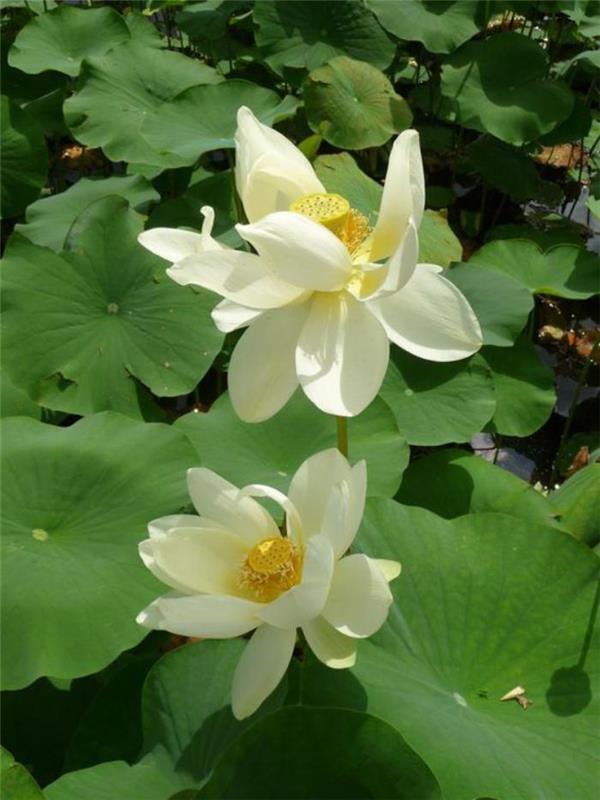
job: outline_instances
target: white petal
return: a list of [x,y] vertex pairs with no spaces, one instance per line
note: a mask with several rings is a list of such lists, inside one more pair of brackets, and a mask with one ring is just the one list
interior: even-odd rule
[[296,640],[296,629],[284,630],[261,624],[246,646],[238,663],[233,677],[231,697],[233,715],[239,720],[246,718],[255,712],[262,703],[275,689],[283,677],[291,660]]
[[148,523],[148,532],[151,538],[162,538],[171,530],[175,528],[195,528],[202,527],[203,523],[200,517],[196,515],[186,514],[176,514],[159,518]]
[[385,330],[364,304],[357,301],[347,292],[331,294],[317,294],[312,298],[310,314],[302,330],[296,352],[296,370],[304,392],[314,404],[327,413],[345,416],[354,416],[364,410],[374,398],[382,384],[389,360],[389,345]]
[[178,591],[190,594],[204,593],[219,594],[236,594],[239,566],[243,561],[248,551],[248,545],[243,540],[208,521],[197,518],[197,527],[184,527],[171,529],[168,534],[148,539],[140,543],[139,552],[145,564],[157,578]]
[[386,579],[381,569],[373,559],[361,554],[354,554],[341,559],[336,565],[328,599],[323,612],[323,617],[339,631],[346,635],[359,638],[370,636],[378,630],[384,622],[393,599]]
[[401,564],[395,561],[386,559],[372,559],[377,563],[388,583],[398,577],[401,573]]
[[237,535],[250,546],[263,539],[281,535],[270,515],[255,501],[249,497],[240,497],[240,490],[217,474],[206,468],[192,468],[187,471],[188,490],[193,503],[199,514],[217,522],[230,532]]
[[302,630],[311,649],[317,658],[330,668],[338,669],[352,667],[356,660],[356,640],[340,633],[322,617],[317,618],[303,625]]
[[373,243],[370,256],[371,260],[377,260],[389,256],[395,251],[403,237],[411,215],[418,230],[424,210],[425,190],[423,168],[418,133],[413,130],[407,130],[400,134],[395,141],[390,155],[379,215],[373,234]]
[[298,385],[295,361],[295,350],[310,307],[304,304],[265,313],[249,327],[235,347],[229,364],[228,383],[231,401],[236,414],[245,422],[258,422],[268,419],[280,410],[291,397]]
[[427,265],[423,267],[419,265],[410,281],[394,295],[367,301],[367,305],[383,324],[389,337],[395,344],[416,356],[433,361],[442,362],[459,360],[474,354],[482,346],[482,335],[478,320],[464,295],[442,275],[435,272]]
[[176,282],[182,285],[197,285],[215,292],[230,300],[253,309],[268,309],[280,307],[297,300],[306,294],[305,290],[287,284],[270,274],[262,260],[256,255],[228,249],[221,251],[212,251],[186,257],[167,269],[167,274]]
[[406,285],[414,273],[417,265],[419,246],[417,229],[411,217],[408,223],[405,234],[395,251],[386,264],[387,274],[382,284],[370,297],[380,297],[394,293]]
[[236,150],[236,166],[235,173],[237,189],[243,203],[247,218],[253,222],[272,212],[286,209],[301,196],[326,191],[317,177],[307,158],[286,137],[258,121],[249,108],[243,107],[238,110],[237,120],[238,126],[235,136]]
[[229,300],[223,300],[215,307],[211,313],[212,318],[217,328],[224,333],[228,333],[248,325],[259,317],[264,312],[249,308]]
[[278,490],[266,485],[258,484],[251,484],[240,490],[240,497],[248,496],[268,498],[280,505],[286,515],[286,524],[288,535],[297,542],[303,543],[305,538],[301,520],[295,505],[291,502],[287,496]]
[[336,448],[332,448],[316,454],[307,459],[299,468],[292,479],[288,494],[290,500],[298,510],[307,537],[321,533],[328,537],[333,547],[336,558],[340,557],[350,545],[356,533],[362,517],[366,493],[366,464],[363,460],[353,468]]
[[300,583],[270,603],[262,605],[258,612],[261,619],[274,626],[284,628],[301,626],[321,613],[329,594],[334,564],[333,550],[327,539],[322,536],[313,536],[308,541],[304,557],[302,578]]
[[261,604],[236,597],[217,595],[183,595],[172,593],[157,599],[139,614],[136,621],[148,628],[158,630],[165,630],[179,635],[203,638],[231,638],[250,631],[261,623],[256,614]]
[[256,223],[249,225],[236,225],[237,230],[243,238],[252,244],[274,276],[292,285],[315,291],[331,291],[342,288],[349,278],[352,268],[349,252],[340,240],[324,226],[305,216],[287,210],[270,214]]
[[155,228],[141,233],[138,237],[138,241],[148,250],[172,263],[179,261],[188,256],[195,255],[206,251],[227,249],[211,236],[215,216],[213,208],[209,206],[204,206],[200,209],[204,217],[201,234],[183,229],[161,228]]

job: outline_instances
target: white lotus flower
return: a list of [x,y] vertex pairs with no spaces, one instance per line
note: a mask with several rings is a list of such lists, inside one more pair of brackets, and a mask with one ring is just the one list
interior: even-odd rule
[[[188,488],[198,515],[172,515],[149,523],[150,537],[138,546],[145,565],[174,591],[157,599],[136,618],[141,625],[186,636],[206,638],[230,638],[256,629],[245,649],[233,677],[232,710],[239,720],[253,713],[280,682],[291,659],[296,641],[297,628],[301,628],[311,649],[322,662],[335,669],[353,666],[356,656],[356,640],[373,634],[385,621],[392,598],[387,582],[400,574],[400,565],[393,561],[371,559],[361,554],[344,555],[353,541],[362,517],[366,491],[366,466],[363,460],[352,468],[338,451],[330,448],[307,459],[293,477],[287,497],[273,488],[254,484],[240,490],[210,470],[202,468],[188,470]],[[286,511],[286,535],[282,535],[275,521],[252,497],[271,497]]]
[[284,136],[260,123],[248,108],[239,109],[236,139],[236,184],[250,224],[236,226],[239,233],[259,255],[224,248],[211,237],[213,209],[204,206],[205,223],[201,235],[182,230],[154,228],[141,234],[139,240],[145,247],[173,263],[167,272],[177,283],[202,286],[225,297],[212,313],[216,324],[224,332],[250,326],[235,348],[229,367],[229,389],[233,407],[243,420],[256,422],[267,419],[283,407],[300,383],[307,396],[323,411],[342,416],[356,416],[373,400],[383,381],[389,359],[389,340],[418,357],[441,362],[463,359],[477,351],[482,343],[480,325],[466,298],[433,264],[418,264],[418,230],[424,210],[424,178],[417,131],[410,130],[398,135],[391,152],[377,224],[371,229],[366,218],[339,195],[327,193],[306,157]]

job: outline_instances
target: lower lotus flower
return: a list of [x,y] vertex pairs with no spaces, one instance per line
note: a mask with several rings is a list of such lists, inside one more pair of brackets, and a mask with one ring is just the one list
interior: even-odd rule
[[138,241],[148,249],[172,263],[167,272],[176,283],[202,286],[226,298],[212,311],[217,327],[226,332],[249,326],[233,352],[228,372],[230,397],[237,414],[245,421],[256,422],[270,418],[287,402],[299,384],[313,403],[325,412],[343,416],[356,416],[372,401],[381,386],[388,365],[390,341],[418,357],[439,362],[466,359],[482,346],[480,325],[468,301],[435,264],[418,264],[418,230],[424,210],[425,188],[417,131],[404,131],[393,144],[379,213],[374,226],[344,197],[326,191],[305,156],[281,134],[261,124],[247,107],[239,110],[236,138],[236,184],[250,224],[237,226],[238,233],[257,253],[238,251],[221,246],[211,235],[214,211],[204,206],[205,223],[201,234],[176,229],[154,228],[141,234]]
[[[210,470],[201,468],[188,470],[188,488],[198,515],[172,515],[149,523],[150,538],[140,544],[140,554],[146,566],[174,591],[157,599],[138,615],[137,622],[147,627],[200,638],[232,638],[256,629],[247,645],[233,676],[232,709],[238,720],[251,715],[280,682],[292,657],[299,627],[317,658],[332,668],[352,667],[356,658],[356,640],[372,635],[385,621],[392,598],[387,582],[400,575],[398,562],[370,558],[362,554],[344,555],[353,541],[362,517],[366,492],[366,463],[362,461],[352,467],[338,451],[330,448],[305,460],[292,480],[288,495],[263,485],[251,485],[240,490]],[[253,497],[266,497],[276,501],[286,513],[283,533],[269,514]]]

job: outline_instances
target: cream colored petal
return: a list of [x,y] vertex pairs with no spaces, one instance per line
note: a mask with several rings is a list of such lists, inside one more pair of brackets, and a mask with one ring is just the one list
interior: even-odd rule
[[336,559],[340,558],[350,547],[358,531],[362,519],[366,497],[367,479],[366,462],[363,460],[354,466],[348,478],[333,488],[326,507],[321,527],[322,534],[326,536],[333,546]]
[[258,318],[264,312],[249,308],[229,300],[223,300],[215,307],[211,313],[212,318],[217,328],[224,333],[228,333],[247,326]]
[[139,552],[146,566],[157,578],[173,588],[184,593],[236,594],[237,580],[240,565],[248,553],[248,544],[238,537],[213,524],[198,519],[198,524],[195,528],[189,527],[173,528],[165,535],[145,540],[139,544]]
[[310,163],[297,147],[280,133],[259,122],[249,108],[241,107],[237,117],[238,127],[235,135],[236,151],[236,185],[249,221],[254,222],[269,213],[288,209],[292,202],[304,195],[325,192]]
[[170,515],[156,519],[148,523],[148,531],[150,538],[159,538],[163,537],[171,530],[175,528],[194,528],[203,527],[204,522],[199,516],[188,514],[177,514],[175,515]]
[[407,130],[400,134],[395,141],[390,155],[378,219],[373,234],[373,240],[370,258],[375,261],[392,255],[404,236],[411,215],[418,230],[424,210],[425,190],[423,168],[418,133],[413,130]]
[[305,552],[301,582],[270,603],[263,604],[259,612],[260,618],[271,625],[282,628],[296,627],[301,626],[321,613],[329,593],[334,563],[333,550],[328,540],[322,536],[313,536],[308,541]]
[[179,635],[203,638],[229,638],[241,635],[255,628],[260,622],[256,615],[256,611],[261,604],[236,597],[217,595],[181,595],[176,592],[158,598],[139,614],[136,620],[139,624],[151,629],[168,631]]
[[275,689],[285,674],[292,657],[296,639],[296,629],[284,630],[266,625],[260,625],[244,649],[233,676],[231,698],[233,715],[239,720],[251,716]]
[[315,656],[328,667],[338,669],[352,667],[356,660],[356,640],[340,633],[322,617],[317,618],[304,624],[302,629],[308,643]]
[[235,226],[241,236],[255,248],[271,272],[275,277],[292,285],[313,291],[329,292],[343,287],[350,276],[352,265],[348,251],[341,241],[324,226],[305,216],[287,210],[270,214],[254,224]]
[[303,544],[305,538],[302,523],[297,509],[287,496],[278,490],[268,486],[260,484],[251,484],[240,490],[240,497],[246,497],[244,496],[269,498],[278,504],[286,514],[286,524],[287,534],[298,543]]
[[253,254],[230,250],[206,252],[187,257],[167,269],[168,276],[181,285],[197,285],[217,293],[229,300],[252,309],[269,309],[281,307],[298,300],[306,294],[305,290],[287,284],[272,275],[261,258]]
[[367,407],[380,389],[389,362],[389,346],[387,334],[381,324],[370,312],[365,304],[359,302],[347,292],[331,294],[316,294],[311,301],[311,310],[300,336],[296,353],[296,369],[300,383],[305,393],[314,404],[326,413],[347,416],[357,415]]
[[442,362],[459,360],[474,354],[482,346],[482,335],[479,323],[470,305],[459,289],[442,275],[435,272],[427,265],[423,267],[419,265],[409,282],[395,294],[367,301],[367,305],[383,325],[391,341],[416,356],[433,361]]
[[330,593],[322,613],[323,617],[341,633],[358,638],[370,636],[378,630],[384,622],[393,599],[383,572],[376,562],[362,554],[353,554],[340,560],[336,565],[332,581]]
[[388,583],[397,578],[401,573],[401,564],[395,561],[386,559],[373,559],[381,570]]
[[163,228],[159,227],[144,231],[138,235],[138,242],[152,253],[174,264],[189,256],[197,255],[204,252],[203,237],[200,233],[174,228]]
[[240,497],[240,490],[236,487],[209,469],[203,468],[192,468],[187,471],[188,490],[193,503],[199,514],[222,525],[229,532],[237,535],[250,546],[263,539],[279,535],[279,530],[269,514],[255,501],[249,497]]
[[288,401],[298,386],[295,361],[296,346],[309,309],[307,305],[303,304],[265,313],[248,328],[235,347],[229,364],[228,383],[231,402],[237,415],[246,422],[260,422],[276,414]]
[[386,265],[387,272],[386,277],[379,288],[371,294],[369,299],[386,296],[395,293],[407,284],[413,275],[417,265],[419,246],[417,230],[412,217],[408,223],[405,234],[392,255]]

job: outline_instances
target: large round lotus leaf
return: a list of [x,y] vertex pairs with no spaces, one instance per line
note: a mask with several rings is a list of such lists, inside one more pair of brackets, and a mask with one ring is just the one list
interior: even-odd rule
[[448,363],[436,363],[417,358],[395,347],[380,394],[393,411],[399,429],[411,445],[433,446],[453,442],[467,442],[476,433],[482,430],[494,413],[496,406],[493,383],[489,369],[481,357],[475,356],[469,359]]
[[[206,414],[191,413],[179,418],[175,425],[187,435],[196,449],[202,465],[212,469],[240,487],[250,483],[263,483],[286,491],[293,475],[303,461],[315,452],[336,446],[336,427],[334,418],[321,413],[299,390],[276,416],[262,423],[243,423],[235,415],[227,395],[221,396]],[[367,460],[368,474],[368,495],[391,496],[397,489],[401,475],[408,462],[409,452],[405,439],[399,433],[392,413],[382,400],[376,399],[360,416],[348,419],[349,459],[353,463],[363,458]]]
[[[393,725],[430,767],[448,800],[483,797],[530,800],[583,800],[594,795],[598,780],[598,701],[591,691],[600,661],[591,639],[598,607],[599,558],[563,532],[504,515],[476,513],[448,523],[422,509],[400,507],[392,501],[370,501],[359,544],[367,552],[401,561],[403,574],[391,584],[396,601],[385,626],[373,639],[361,642],[352,676],[362,685],[349,692],[349,681],[317,666],[318,676],[303,681],[315,692],[315,703],[360,708]],[[532,705],[526,710],[514,700],[503,702],[499,699],[519,685]]]
[[[304,800],[340,800],[368,798],[385,798],[389,800],[436,800],[441,797],[439,786],[428,768],[405,743],[396,730],[381,720],[358,711],[299,707],[287,707],[261,721],[236,741],[222,757],[206,785],[192,797],[199,798],[262,800],[268,798]],[[292,758],[264,759],[265,752],[277,753],[283,741]]]
[[158,50],[132,40],[115,47],[103,56],[87,59],[76,84],[76,93],[64,103],[65,120],[77,140],[90,147],[101,147],[112,161],[122,160],[164,168],[184,166],[185,162],[178,156],[161,154],[149,145],[140,132],[144,118],[162,104],[194,85],[219,82],[220,78],[215,71],[199,61],[174,52]]
[[330,143],[340,148],[361,149],[383,145],[396,133],[410,127],[412,120],[412,113],[406,101],[395,92],[389,80],[381,71],[369,64],[340,55],[309,74],[304,87],[305,106],[307,118],[312,130],[320,134]]
[[600,260],[597,255],[583,248],[568,244],[555,246],[544,252],[533,242],[517,239],[491,241],[475,253],[471,258],[469,264],[488,270],[499,270],[511,276],[535,293],[547,294],[574,299],[587,299],[599,291],[600,268]]
[[432,53],[450,53],[485,27],[486,17],[482,4],[475,0],[367,0],[367,5],[375,14],[384,28],[391,33],[401,39],[421,42]]
[[30,419],[14,418],[3,421],[3,537],[2,664],[3,688],[14,689],[24,687],[43,674],[67,679],[97,671],[143,638],[146,631],[135,623],[135,616],[161,589],[139,560],[136,543],[144,537],[148,520],[180,510],[187,502],[185,472],[197,459],[182,434],[166,426],[139,423],[111,413],[87,418],[68,428],[51,427]]
[[73,77],[78,75],[84,58],[102,55],[112,47],[130,39],[130,32],[122,16],[115,10],[107,7],[85,9],[64,5],[32,19],[18,34],[8,54],[9,65],[28,73],[36,74],[49,70],[61,72]]
[[553,370],[542,362],[536,348],[526,336],[522,336],[511,349],[492,347],[487,347],[481,352],[492,372],[496,394],[496,410],[491,420],[490,429],[503,435],[525,437],[537,431],[550,417],[556,401]]
[[15,226],[15,230],[36,244],[58,251],[62,249],[68,232],[76,217],[88,206],[95,201],[113,195],[125,198],[131,207],[141,213],[145,213],[152,202],[158,201],[160,197],[158,193],[147,180],[140,176],[114,176],[109,178],[101,179],[80,178],[77,182],[65,191],[37,201],[26,208],[26,223]]
[[39,420],[41,416],[41,408],[28,396],[24,390],[14,385],[14,384],[4,370],[0,374],[0,416],[4,417],[17,416],[28,416]]
[[447,449],[424,457],[412,463],[404,474],[401,486],[396,498],[399,502],[412,506],[422,506],[445,518],[452,518],[471,513],[486,512],[502,512],[546,525],[556,526],[556,513],[546,498],[525,481],[509,472],[484,460],[480,457],[458,449]]
[[0,218],[6,218],[16,216],[31,202],[37,198],[46,181],[48,166],[48,157],[44,138],[41,128],[32,116],[3,94],[0,101],[0,117],[2,148],[0,160]]
[[[352,157],[346,153],[320,156],[315,160],[315,171],[329,192],[337,193],[345,197],[353,208],[357,209],[367,217],[371,225],[375,224],[379,211],[382,193],[382,186],[361,171]],[[419,229],[419,262],[436,264],[446,267],[452,262],[462,260],[462,245],[448,224],[446,217],[442,212],[426,210]]]
[[443,102],[440,111],[442,118],[485,133],[490,133],[507,142],[518,145],[531,141],[551,130],[568,117],[573,107],[574,96],[566,86],[547,78],[548,66],[546,53],[532,40],[515,32],[504,32],[482,40],[467,43],[445,60],[442,72],[440,89]]
[[240,106],[248,106],[263,123],[270,125],[295,113],[299,101],[289,94],[283,100],[273,91],[243,80],[233,79],[216,85],[196,86],[182,93],[178,97],[163,104],[145,118],[141,130],[142,136],[163,156],[178,156],[184,164],[194,164],[202,154],[211,150],[234,147],[234,136],[237,125],[236,116]]
[[549,499],[552,506],[558,514],[562,524],[578,538],[593,547],[600,541],[600,464],[594,463],[577,472],[571,477],[556,491],[551,494]]
[[157,396],[174,396],[190,392],[211,365],[224,340],[209,316],[216,299],[212,294],[178,286],[164,274],[164,262],[139,245],[136,237],[142,229],[142,220],[121,198],[107,197],[92,204],[75,220],[62,255],[38,246],[16,233],[10,240],[3,268],[3,302],[5,307],[4,366],[15,383],[26,388],[31,397],[48,408],[82,414],[111,409],[137,416],[139,412],[137,378]]
[[2,786],[3,792],[7,798],[13,798],[16,800],[45,800],[43,793],[29,771],[21,764],[17,763],[8,751],[0,746],[0,781]]
[[483,271],[469,263],[456,265],[445,273],[445,277],[457,286],[469,301],[481,325],[484,345],[491,345],[495,347],[510,347],[521,333],[534,304],[531,294],[522,284],[504,273],[490,270]]
[[300,0],[289,2],[285,0],[259,0],[254,4],[253,19],[257,26],[256,41],[266,61],[280,75],[284,67],[303,68],[312,71],[336,56],[342,55],[368,62],[381,69],[388,67],[394,56],[395,48],[371,12],[361,4],[350,0],[337,0],[331,3],[317,3]]

